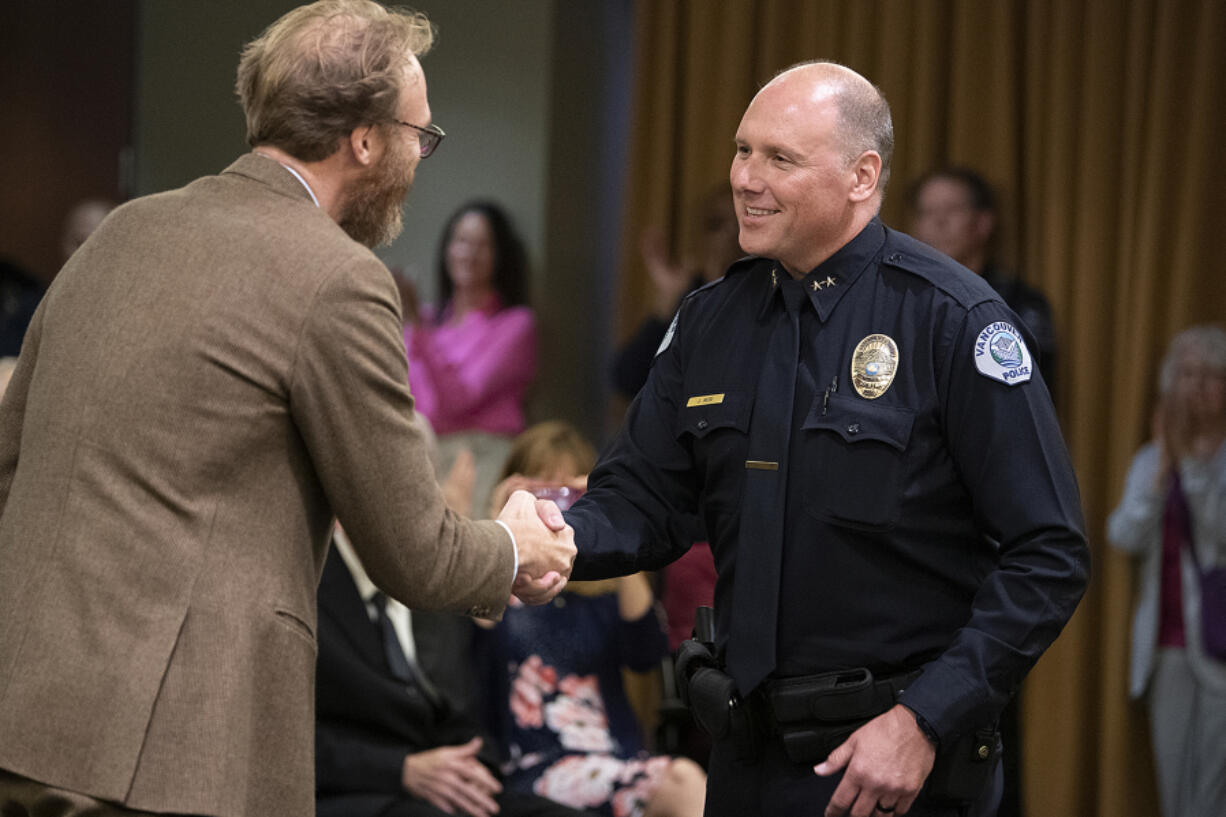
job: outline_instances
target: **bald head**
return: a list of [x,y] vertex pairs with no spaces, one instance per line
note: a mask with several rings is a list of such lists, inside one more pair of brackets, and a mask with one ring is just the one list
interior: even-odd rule
[[881,168],[878,183],[878,197],[882,196],[889,178],[894,142],[892,119],[888,103],[879,89],[855,71],[837,63],[821,61],[799,63],[782,71],[763,87],[754,100],[773,89],[785,90],[795,98],[804,100],[814,107],[832,103],[837,111],[838,134],[849,164],[868,150],[876,152],[881,157]]
[[737,130],[730,179],[740,227],[739,240],[745,252],[779,260],[788,273],[799,279],[859,234],[878,213],[893,140],[887,104],[874,87],[849,69],[830,63],[810,63],[787,70],[762,88],[750,103]]

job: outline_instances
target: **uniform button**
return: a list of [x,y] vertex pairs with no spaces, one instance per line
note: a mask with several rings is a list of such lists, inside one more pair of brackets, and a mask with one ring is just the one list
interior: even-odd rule
[[982,744],[978,748],[978,755],[981,760],[985,760],[989,757],[990,751],[989,746]]
[[700,430],[705,430],[709,424],[707,420],[703,419],[697,422],[697,428]]
[[856,423],[851,423],[847,429],[848,433],[854,435],[860,433],[861,429],[860,424]]
[[894,253],[889,256],[890,257],[886,260],[891,263],[899,263],[902,259],[902,253]]

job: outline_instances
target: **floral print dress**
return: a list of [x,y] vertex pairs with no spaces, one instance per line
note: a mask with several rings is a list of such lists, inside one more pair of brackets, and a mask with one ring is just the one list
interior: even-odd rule
[[648,755],[642,748],[639,727],[624,691],[621,673],[622,666],[639,671],[655,668],[667,651],[666,637],[654,609],[635,622],[620,619],[616,594],[589,596],[566,592],[545,606],[512,606],[490,634],[491,729],[509,752],[505,781],[510,789],[538,794],[564,804],[611,817],[638,817],[672,758]]

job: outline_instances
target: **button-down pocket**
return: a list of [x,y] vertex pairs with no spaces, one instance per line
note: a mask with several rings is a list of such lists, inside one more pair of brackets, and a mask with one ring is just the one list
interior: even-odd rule
[[689,452],[690,463],[702,486],[702,501],[708,512],[722,511],[729,512],[739,505],[744,476],[743,465],[748,447],[748,432],[754,397],[747,391],[708,390],[690,389],[679,407],[674,436]]
[[888,530],[898,519],[901,503],[903,462],[914,422],[914,413],[908,410],[832,393],[828,402],[817,401],[802,426],[806,434],[805,461],[800,471],[810,477],[808,484],[814,486],[815,494],[808,506],[819,518],[839,524],[870,530]]
[[743,433],[747,431],[752,403],[752,397],[747,393],[734,391],[705,393],[688,397],[687,402],[681,405],[677,422],[676,435],[679,439],[688,433],[696,439],[701,439],[720,429],[735,429]]

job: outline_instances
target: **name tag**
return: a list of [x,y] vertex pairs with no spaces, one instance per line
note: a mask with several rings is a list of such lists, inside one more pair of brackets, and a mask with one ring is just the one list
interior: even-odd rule
[[778,462],[770,461],[747,460],[745,463],[745,468],[752,470],[777,471],[779,467]]
[[724,401],[725,393],[719,393],[717,394],[695,396],[688,399],[685,407],[692,407],[719,404]]

